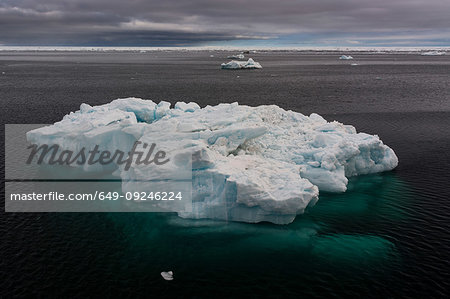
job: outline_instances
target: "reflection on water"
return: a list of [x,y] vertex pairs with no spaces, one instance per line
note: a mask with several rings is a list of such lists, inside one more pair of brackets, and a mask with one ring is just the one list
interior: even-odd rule
[[392,221],[403,219],[406,216],[401,208],[405,206],[405,199],[410,193],[406,184],[392,172],[354,177],[350,178],[347,192],[338,194],[326,193],[320,193],[320,200],[316,206],[307,213],[306,217],[311,217],[324,222],[326,218],[327,223],[334,223],[342,221],[350,221],[349,216],[353,224],[362,224],[372,221],[376,221],[382,218],[388,218]]

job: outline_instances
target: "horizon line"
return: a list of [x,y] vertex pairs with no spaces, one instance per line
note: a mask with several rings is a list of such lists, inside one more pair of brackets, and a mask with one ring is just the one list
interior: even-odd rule
[[266,50],[280,50],[303,51],[345,51],[349,50],[354,51],[413,51],[436,50],[445,50],[450,51],[450,46],[358,46],[303,46],[299,47],[285,46],[206,46],[54,46],[50,45],[46,46],[21,46],[1,45],[0,43],[0,51],[15,50],[38,51],[100,51],[104,50],[115,51],[139,51],[146,50],[150,51],[167,50],[215,51],[222,51],[245,50],[251,51]]

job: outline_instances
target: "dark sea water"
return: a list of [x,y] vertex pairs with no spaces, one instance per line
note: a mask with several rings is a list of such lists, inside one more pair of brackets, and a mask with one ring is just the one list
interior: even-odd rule
[[[347,192],[342,194],[321,193],[319,202],[289,225],[280,226],[267,223],[253,224],[184,220],[173,214],[141,213],[4,213],[3,207],[1,218],[1,271],[1,296],[73,297],[118,296],[135,298],[153,296],[203,297],[234,296],[261,297],[449,297],[450,280],[450,55],[431,57],[408,54],[375,54],[354,53],[354,61],[338,61],[339,53],[298,53],[272,52],[251,54],[265,68],[253,71],[223,71],[218,66],[230,52],[90,53],[0,52],[0,95],[3,123],[54,123],[84,102],[95,106],[119,97],[133,96],[160,101],[195,101],[202,105],[236,101],[248,105],[274,104],[306,114],[316,112],[328,119],[354,125],[360,131],[379,135],[399,156],[399,166],[392,172],[351,178]],[[164,281],[159,274],[173,269],[175,281]]]

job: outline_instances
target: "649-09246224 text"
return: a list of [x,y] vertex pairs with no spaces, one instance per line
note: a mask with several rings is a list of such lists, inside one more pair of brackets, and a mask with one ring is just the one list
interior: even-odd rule
[[123,193],[119,192],[110,192],[96,191],[92,193],[74,193],[66,194],[59,192],[54,192],[53,191],[46,193],[38,193],[34,192],[30,193],[10,193],[10,201],[83,201],[93,201],[97,200],[101,201],[116,200],[122,200],[120,199],[139,201],[180,201],[183,197],[182,192],[167,191],[149,192],[127,192]]

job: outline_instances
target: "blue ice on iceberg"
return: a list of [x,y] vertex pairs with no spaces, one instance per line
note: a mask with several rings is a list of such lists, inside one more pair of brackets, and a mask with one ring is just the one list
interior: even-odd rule
[[[111,151],[118,149],[125,151],[136,141],[161,145],[174,144],[192,156],[192,211],[178,213],[180,217],[197,219],[204,218],[256,223],[266,221],[281,224],[290,223],[309,206],[313,206],[318,200],[319,190],[331,192],[346,192],[348,177],[392,170],[397,166],[398,160],[393,150],[384,144],[378,136],[357,132],[353,126],[327,121],[319,115],[314,113],[308,116],[292,111],[287,111],[275,105],[252,107],[233,103],[201,108],[195,103],[178,102],[172,109],[170,103],[164,101],[157,104],[152,101],[135,98],[116,99],[108,104],[93,107],[83,103],[78,111],[68,114],[59,122],[27,133],[27,140],[36,144],[57,144],[63,149],[75,150],[84,147],[89,148],[96,144]],[[140,180],[155,176],[173,176],[174,172],[169,165],[156,171],[153,166],[133,165],[130,171],[123,171],[119,166],[112,170],[123,179],[122,191],[147,191],[144,184],[126,182]],[[98,171],[99,165],[83,165],[85,171]]]

